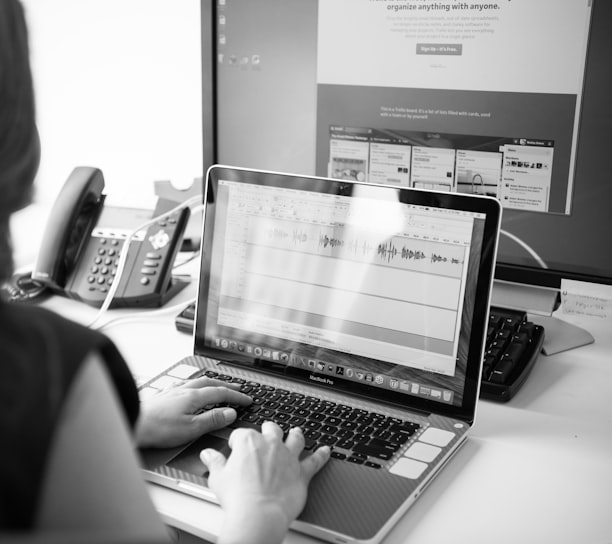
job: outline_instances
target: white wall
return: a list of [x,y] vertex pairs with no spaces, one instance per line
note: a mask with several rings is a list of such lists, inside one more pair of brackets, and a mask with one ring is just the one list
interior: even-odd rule
[[99,166],[105,175],[107,202],[117,205],[150,206],[153,202],[153,180],[170,180],[179,188],[189,186],[194,178],[202,175],[201,122],[200,12],[199,0],[23,0],[29,27],[32,65],[37,103],[37,116],[42,146],[42,158],[36,184],[36,202],[45,206],[53,202],[64,181],[75,165]]

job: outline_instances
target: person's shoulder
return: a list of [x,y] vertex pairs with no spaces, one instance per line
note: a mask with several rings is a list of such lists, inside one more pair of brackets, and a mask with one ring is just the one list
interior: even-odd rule
[[103,333],[70,320],[44,307],[19,303],[0,303],[0,360],[12,361],[13,374],[22,374],[25,367],[46,368],[48,372],[62,367],[62,377],[68,385],[87,355],[95,352],[101,355],[114,383],[131,422],[135,422],[138,412],[138,396],[132,375],[126,362],[113,342]]
[[19,303],[5,303],[0,305],[0,323],[4,327],[5,325],[12,324],[8,328],[13,329],[25,327],[29,332],[52,332],[55,334],[62,334],[71,335],[88,334],[93,332],[85,326],[58,314],[51,310],[41,306]]

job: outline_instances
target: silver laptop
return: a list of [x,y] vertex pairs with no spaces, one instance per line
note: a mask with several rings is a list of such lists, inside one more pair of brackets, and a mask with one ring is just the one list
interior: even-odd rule
[[[200,278],[196,310],[193,353],[141,387],[144,395],[179,380],[205,375],[237,383],[256,400],[236,425],[256,427],[264,420],[275,420],[285,429],[299,425],[305,432],[308,449],[329,443],[333,457],[311,483],[308,502],[292,528],[331,542],[379,542],[463,443],[474,423],[501,211],[497,200],[485,197],[217,166],[207,172]],[[203,437],[181,448],[143,452],[145,475],[149,480],[214,502],[198,452],[207,446],[228,452],[227,441],[231,428]]]

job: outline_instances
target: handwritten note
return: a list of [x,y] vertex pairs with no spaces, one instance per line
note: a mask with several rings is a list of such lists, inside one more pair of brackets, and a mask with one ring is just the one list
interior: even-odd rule
[[561,287],[561,311],[566,314],[586,316],[612,320],[612,285],[606,285],[570,280],[562,280]]

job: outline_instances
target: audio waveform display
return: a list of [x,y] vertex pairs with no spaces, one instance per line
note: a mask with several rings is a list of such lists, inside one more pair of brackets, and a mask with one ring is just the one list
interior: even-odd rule
[[342,229],[331,227],[327,228],[318,226],[305,226],[297,228],[293,225],[284,227],[278,222],[272,225],[268,224],[266,229],[266,235],[268,242],[272,242],[280,247],[287,245],[291,247],[300,246],[301,251],[341,258],[350,255],[358,258],[371,260],[376,259],[387,263],[398,262],[406,262],[436,264],[441,264],[449,266],[463,264],[463,252],[461,248],[432,241],[410,241],[406,243],[406,237],[393,237],[381,243],[374,243],[366,238],[372,238],[371,234],[365,232],[358,236],[354,235],[348,239],[342,238]]

